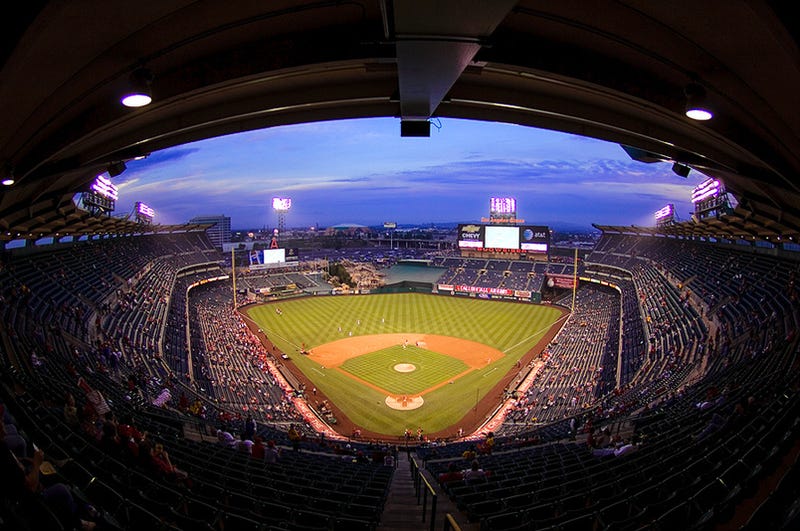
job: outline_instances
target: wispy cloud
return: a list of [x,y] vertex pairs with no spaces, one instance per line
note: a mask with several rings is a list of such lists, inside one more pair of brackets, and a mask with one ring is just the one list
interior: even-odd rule
[[196,215],[228,212],[235,227],[271,225],[275,218],[268,205],[273,195],[288,195],[295,201],[286,223],[299,225],[326,224],[345,220],[367,224],[391,219],[403,222],[474,220],[486,215],[490,195],[516,196],[521,215],[533,223],[539,219],[561,219],[566,221],[629,224],[649,215],[668,201],[688,210],[690,191],[700,178],[678,179],[665,164],[643,164],[632,160],[616,145],[576,136],[524,127],[456,120],[443,120],[443,127],[427,139],[400,139],[398,122],[389,118],[305,124],[268,129],[213,139],[152,154],[149,158],[129,164],[129,169],[117,180],[122,202],[145,201],[156,209],[158,222],[180,222]]

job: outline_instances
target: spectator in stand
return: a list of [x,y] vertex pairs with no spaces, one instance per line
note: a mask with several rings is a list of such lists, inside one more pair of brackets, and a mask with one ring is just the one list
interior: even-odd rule
[[297,430],[294,424],[291,424],[287,434],[292,446],[294,451],[299,451],[299,446],[301,439],[301,435]]
[[168,454],[161,443],[156,443],[153,448],[151,454],[151,461],[156,471],[168,479],[186,483],[188,479],[188,473],[175,467],[171,462]]
[[135,459],[138,458],[139,445],[145,438],[147,434],[146,433],[141,433],[136,427],[132,425],[130,416],[126,416],[117,427],[117,432],[120,439],[120,443],[123,449],[123,456]]
[[217,432],[218,445],[230,448],[235,448],[236,444],[236,440],[230,432],[219,429]]
[[[39,516],[35,498],[40,499],[53,513],[67,530],[75,529],[90,530],[97,526],[94,522],[81,519],[77,505],[69,487],[62,483],[56,483],[46,487],[40,482],[41,469],[44,462],[44,452],[36,447],[31,459],[19,459],[11,450],[5,441],[7,433],[5,422],[0,429],[0,497],[8,502],[16,503],[21,510],[28,513],[26,518],[34,524]],[[0,404],[0,409],[5,410]]]
[[[18,433],[15,421],[12,416],[7,413],[3,415],[3,425],[2,440],[4,443],[17,457],[22,458],[26,457],[27,453],[27,441]],[[1,404],[0,404],[0,409],[5,407]]]
[[252,415],[248,414],[245,421],[244,426],[243,434],[244,438],[249,440],[253,440],[256,432],[257,427],[256,422],[253,418]]
[[394,467],[395,465],[395,459],[394,455],[390,452],[387,452],[384,456],[383,461],[383,465],[389,467]]
[[243,432],[240,436],[240,440],[237,443],[237,450],[243,453],[250,455],[252,454],[252,448],[254,443],[251,439],[247,438]]
[[623,438],[619,438],[610,446],[593,450],[593,455],[597,457],[614,456],[619,457],[638,451],[638,446],[632,442],[626,442]]
[[185,414],[188,411],[189,407],[188,397],[186,395],[184,391],[181,391],[179,398],[178,410]]
[[470,483],[481,482],[485,481],[487,477],[487,473],[480,467],[477,460],[473,460],[470,468],[462,472],[465,482]]
[[489,431],[485,440],[482,444],[480,448],[481,453],[486,454],[491,454],[493,449],[495,445],[495,440],[493,431]]
[[65,398],[65,404],[63,413],[64,421],[70,428],[75,429],[79,426],[78,411],[73,393],[67,392]]
[[256,459],[264,459],[266,447],[263,441],[263,438],[259,436],[255,436],[253,444],[250,455]]
[[477,455],[474,445],[470,445],[469,448],[462,453],[462,458],[467,461],[474,461]]
[[78,386],[86,393],[86,405],[87,413],[95,416],[99,418],[105,416],[111,409],[101,392],[91,387],[82,376],[78,381]]
[[276,464],[280,456],[280,452],[278,448],[276,448],[274,441],[270,440],[267,445],[264,451],[264,459],[265,463],[270,464]]
[[449,483],[461,481],[464,479],[463,473],[458,470],[455,463],[450,463],[448,466],[448,471],[443,473],[439,474],[438,479],[440,485],[444,486]]
[[598,435],[594,439],[594,448],[606,448],[611,442],[611,438],[610,433],[608,427],[605,427],[600,430]]

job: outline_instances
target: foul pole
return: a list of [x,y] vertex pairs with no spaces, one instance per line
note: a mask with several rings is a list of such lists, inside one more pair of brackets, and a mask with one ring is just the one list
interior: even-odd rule
[[576,295],[577,285],[578,263],[578,247],[575,248],[574,259],[573,284],[572,305],[572,311],[576,310],[575,309]]
[[235,249],[233,246],[231,249],[232,277],[233,299],[233,309],[236,310],[237,306],[236,278],[235,275]]

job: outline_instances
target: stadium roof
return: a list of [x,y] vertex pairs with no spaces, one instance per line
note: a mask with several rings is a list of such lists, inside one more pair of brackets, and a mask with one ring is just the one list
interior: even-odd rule
[[[47,224],[74,193],[86,190],[92,179],[112,165],[168,147],[218,135],[290,123],[369,116],[396,116],[407,134],[424,134],[431,116],[503,121],[564,131],[621,143],[637,161],[676,161],[721,180],[736,195],[748,221],[781,230],[800,227],[800,80],[799,23],[790,3],[717,0],[698,2],[636,0],[544,2],[533,0],[407,0],[230,2],[183,0],[132,3],[120,0],[39,1],[19,3],[0,20],[0,180],[13,179],[14,185],[0,187],[0,233],[24,233],[35,226],[42,232],[56,228]],[[118,101],[134,72],[151,71],[154,103],[140,109],[123,108]],[[717,115],[702,124],[684,117],[686,87],[701,85]]]
[[707,217],[699,220],[685,221],[657,227],[625,226],[617,226],[593,224],[596,228],[604,232],[625,234],[675,236],[685,238],[723,238],[733,240],[763,240],[775,242],[787,241],[800,242],[800,232],[796,226],[787,226],[778,219],[762,216],[738,207],[730,213],[716,217]]

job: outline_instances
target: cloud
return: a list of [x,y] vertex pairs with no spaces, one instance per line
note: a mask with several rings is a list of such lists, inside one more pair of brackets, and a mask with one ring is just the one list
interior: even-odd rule
[[502,124],[443,119],[443,128],[427,139],[401,139],[396,119],[385,118],[324,122],[278,127],[217,138],[159,152],[142,161],[132,162],[119,181],[121,201],[145,201],[163,215],[184,220],[199,214],[230,212],[233,225],[239,228],[274,223],[268,199],[278,194],[292,197],[295,204],[286,221],[291,225],[324,224],[349,219],[362,224],[380,223],[388,217],[404,222],[475,220],[488,213],[488,197],[502,195],[517,197],[521,215],[534,223],[537,219],[626,224],[631,223],[671,201],[688,210],[694,172],[688,180],[676,177],[666,164],[644,164],[630,159],[618,145],[567,134]]

